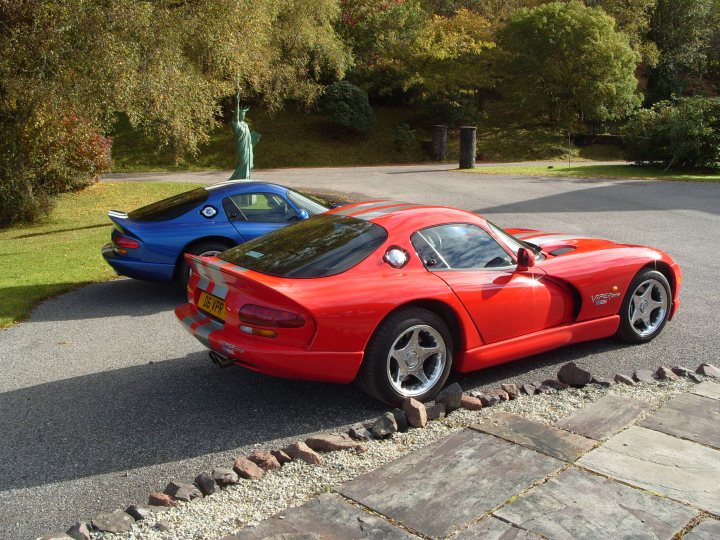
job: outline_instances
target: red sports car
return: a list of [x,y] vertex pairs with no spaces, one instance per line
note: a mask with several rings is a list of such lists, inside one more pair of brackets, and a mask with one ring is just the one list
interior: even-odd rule
[[656,249],[573,235],[547,234],[527,229],[501,229],[476,214],[457,209],[377,200],[345,206],[273,232],[212,257],[186,256],[193,272],[188,285],[189,302],[177,308],[175,313],[187,330],[211,350],[211,359],[222,366],[234,364],[275,376],[346,383],[356,381],[365,392],[386,403],[397,404],[409,396],[426,401],[439,392],[452,369],[464,373],[574,343],[613,336],[635,344],[653,340],[678,309],[682,270],[667,254]]

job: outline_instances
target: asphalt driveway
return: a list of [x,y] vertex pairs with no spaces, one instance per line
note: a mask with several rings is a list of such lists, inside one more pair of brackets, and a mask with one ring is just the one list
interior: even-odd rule
[[[237,368],[220,370],[208,361],[204,349],[175,322],[171,309],[184,300],[178,288],[123,279],[83,288],[42,304],[28,321],[0,333],[0,538],[30,538],[50,530],[66,528],[76,520],[141,501],[173,479],[184,480],[257,447],[276,448],[287,438],[297,439],[310,432],[336,428],[377,415],[383,408],[351,387],[274,379]],[[561,363],[574,359],[602,376],[663,364],[717,363],[720,344],[717,300],[720,296],[717,232],[720,228],[720,184],[632,181],[603,181],[463,174],[435,164],[362,168],[258,171],[257,179],[404,201],[446,204],[480,212],[502,226],[516,225],[569,233],[579,233],[660,247],[682,264],[685,275],[681,310],[659,338],[647,345],[633,347],[611,340],[573,346],[456,379],[469,390],[504,381],[527,382],[553,376]],[[222,181],[231,173],[208,173],[109,175],[112,180]]]

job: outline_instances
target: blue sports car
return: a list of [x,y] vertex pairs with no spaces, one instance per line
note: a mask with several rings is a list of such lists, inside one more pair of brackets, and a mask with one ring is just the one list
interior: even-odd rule
[[328,209],[317,201],[283,186],[262,182],[230,181],[215,185],[191,190],[148,205],[127,213],[115,211],[107,212],[114,225],[110,243],[102,247],[102,255],[118,274],[143,280],[160,281],[178,280],[185,285],[190,273],[183,256],[184,253],[206,256],[215,255],[236,245]]

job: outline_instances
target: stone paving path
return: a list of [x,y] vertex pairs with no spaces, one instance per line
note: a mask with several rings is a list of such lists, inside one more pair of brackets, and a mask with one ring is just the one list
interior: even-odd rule
[[550,426],[511,413],[498,413],[475,425],[359,477],[320,497],[225,538],[231,540],[386,538],[441,538],[503,540],[526,539],[610,539],[621,538],[670,540],[681,531],[688,540],[720,539],[720,384],[708,380],[659,407],[611,395]]

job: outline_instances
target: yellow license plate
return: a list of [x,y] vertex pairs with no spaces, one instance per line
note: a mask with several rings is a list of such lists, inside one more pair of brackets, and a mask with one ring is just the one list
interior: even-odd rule
[[212,315],[220,320],[225,321],[225,317],[226,313],[225,308],[225,301],[204,291],[201,291],[197,305],[199,309]]

